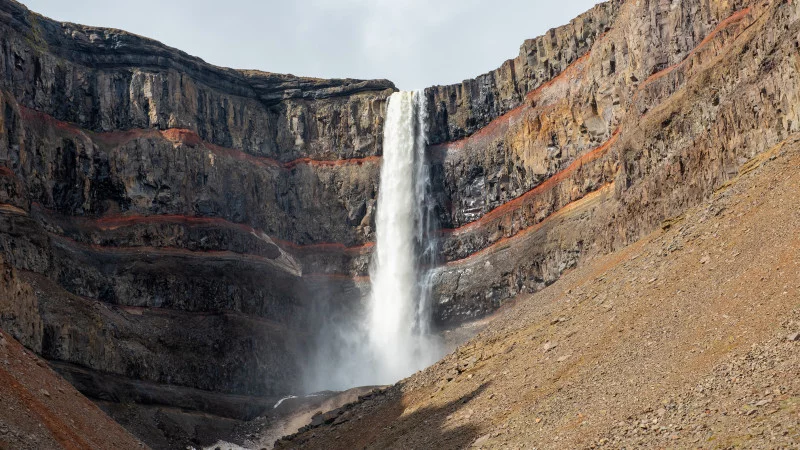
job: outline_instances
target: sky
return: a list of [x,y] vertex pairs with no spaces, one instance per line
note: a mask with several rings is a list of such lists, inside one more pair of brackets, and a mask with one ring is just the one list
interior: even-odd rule
[[507,59],[517,56],[523,40],[541,35],[549,29],[566,23],[599,2],[592,0],[225,0],[20,0],[31,10],[58,20],[121,29],[155,39],[220,66],[326,78],[390,79],[402,90],[419,89],[438,84],[453,84],[497,68]]

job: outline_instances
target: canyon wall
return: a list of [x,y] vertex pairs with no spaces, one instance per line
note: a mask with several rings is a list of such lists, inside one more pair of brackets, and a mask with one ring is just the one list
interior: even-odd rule
[[[96,398],[164,404],[242,418],[252,417],[265,399],[299,390],[297,375],[325,311],[345,314],[356,309],[367,287],[386,100],[395,89],[389,81],[325,80],[219,68],[158,43],[120,31],[58,23],[32,13],[12,0],[0,0],[0,119],[0,270],[1,279],[0,325],[48,360],[80,388]],[[519,292],[539,290],[582,261],[630,243],[708,197],[750,158],[797,132],[797,4],[789,0],[610,1],[522,46],[519,56],[497,70],[460,84],[427,88],[433,187],[438,205],[440,264],[434,271],[435,314],[439,326],[452,326],[486,315]]]
[[[389,81],[323,80],[219,68],[153,41],[120,31],[58,23],[36,15],[14,1],[0,1],[0,127],[0,252],[6,269],[17,271],[16,283],[3,288],[26,293],[25,297],[4,296],[0,319],[4,328],[49,360],[82,389],[96,397],[171,402],[141,393],[165,386],[205,399],[194,407],[244,417],[254,413],[251,407],[232,408],[213,395],[230,395],[229,402],[246,406],[249,397],[272,397],[299,390],[297,373],[311,330],[307,320],[319,290],[338,292],[342,298],[359,298],[357,283],[349,277],[315,276],[314,267],[349,267],[337,250],[371,243],[386,98],[396,89]],[[131,383],[147,384],[147,389],[124,388]],[[355,271],[369,262],[354,260]]]
[[[444,227],[441,233],[443,265],[436,270],[437,319],[442,323],[457,323],[488,313],[519,292],[533,292],[549,284],[586,258],[632,243],[691,206],[704,200],[733,176],[746,161],[797,132],[796,87],[797,4],[786,1],[756,2],[630,2],[604,4],[617,15],[588,51],[547,82],[528,92],[522,104],[491,120],[485,127],[459,140],[432,145],[431,153],[436,169]],[[430,88],[428,95],[436,99],[441,88]],[[473,112],[468,101],[455,106]],[[449,128],[460,129],[457,120]]]

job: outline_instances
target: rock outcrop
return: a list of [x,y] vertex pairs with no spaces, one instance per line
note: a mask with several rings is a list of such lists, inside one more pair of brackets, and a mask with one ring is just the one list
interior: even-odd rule
[[521,47],[519,56],[505,62],[499,69],[455,85],[430,87],[425,91],[429,99],[431,123],[429,133],[430,144],[455,141],[469,136],[489,125],[493,120],[515,109],[524,103],[529,93],[564,72],[569,66],[589,52],[597,40],[609,30],[622,4],[622,0],[614,0],[600,4],[575,19],[568,25],[552,29],[546,34],[538,38],[525,41]]
[[[0,326],[47,359],[80,388],[96,398],[164,404],[240,419],[254,417],[268,400],[300,389],[298,372],[324,314],[334,307],[343,315],[357,306],[368,286],[386,98],[396,89],[389,81],[327,80],[219,68],[154,41],[120,31],[60,23],[38,16],[12,0],[0,0],[0,256],[19,276],[0,286]],[[792,1],[611,1],[597,6],[565,26],[523,44],[519,56],[492,72],[457,85],[428,88],[431,179],[437,204],[441,260],[433,275],[436,322],[444,328],[482,317],[521,292],[537,292],[583,262],[631,243],[703,200],[734,176],[745,162],[799,131],[797,79],[798,6]]]
[[274,398],[300,389],[297,373],[312,330],[307,321],[321,282],[347,300],[364,282],[332,274],[365,274],[371,240],[385,101],[395,88],[389,81],[327,80],[218,68],[154,41],[120,31],[58,23],[34,14],[13,0],[0,3],[0,103],[3,111],[0,141],[0,255],[25,283],[3,285],[0,320],[4,329],[47,359],[81,389],[96,398],[162,404],[239,418],[255,417]]
[[797,129],[797,110],[791,106],[797,93],[792,52],[796,5],[786,2],[628,2],[621,4],[611,26],[585,55],[552,79],[529,93],[525,102],[467,138],[433,147],[444,221],[450,228],[442,231],[442,251],[446,264],[437,271],[438,319],[446,323],[485,314],[516,293],[542,289],[585,258],[605,253],[635,241],[670,217],[677,216],[724,184],[747,159],[771,147]]
[[[121,426],[101,411],[96,404],[84,396],[47,366],[46,362],[22,346],[4,331],[0,330],[0,400],[4,406],[0,411],[0,447],[17,450],[36,450],[44,448],[82,449],[97,448],[141,449],[146,447]],[[2,288],[16,276],[13,270],[0,262],[4,274],[0,286],[0,293],[7,294]],[[17,279],[14,284],[23,283]]]

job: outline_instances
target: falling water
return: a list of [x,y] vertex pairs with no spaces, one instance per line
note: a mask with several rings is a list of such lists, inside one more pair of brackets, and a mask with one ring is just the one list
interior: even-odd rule
[[390,96],[384,132],[383,151],[376,221],[377,241],[370,271],[371,289],[361,314],[343,314],[327,301],[316,302],[327,306],[316,313],[321,318],[315,346],[316,353],[307,364],[305,387],[308,392],[325,389],[343,390],[351,387],[393,383],[436,361],[441,355],[438,339],[431,334],[430,269],[435,261],[434,218],[431,196],[429,169],[425,156],[427,137],[427,118],[425,98],[422,92],[399,92]]
[[434,257],[434,242],[431,237],[432,203],[430,199],[429,175],[425,155],[427,140],[427,111],[423,92],[397,92],[390,97],[384,133],[383,153],[376,223],[377,243],[371,271],[372,288],[367,326],[369,343],[374,359],[376,383],[393,382],[431,363],[437,355],[436,346],[430,334],[430,285],[427,273]]

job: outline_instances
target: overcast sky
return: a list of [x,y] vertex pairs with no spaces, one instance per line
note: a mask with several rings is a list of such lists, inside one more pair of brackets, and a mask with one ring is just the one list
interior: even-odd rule
[[436,84],[456,83],[496,68],[505,60],[516,56],[524,39],[539,36],[550,28],[564,24],[598,2],[591,0],[214,0],[21,0],[32,10],[58,20],[121,29],[156,39],[216,65],[329,78],[388,78],[402,89],[417,89]]

